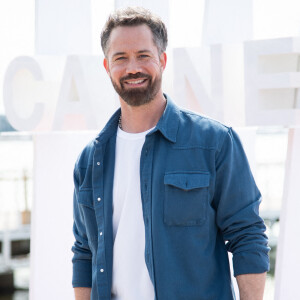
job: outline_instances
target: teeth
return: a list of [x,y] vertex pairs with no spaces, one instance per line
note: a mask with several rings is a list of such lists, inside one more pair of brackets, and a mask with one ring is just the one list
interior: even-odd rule
[[139,80],[127,82],[129,84],[138,84],[143,82],[145,80],[141,79],[143,80]]

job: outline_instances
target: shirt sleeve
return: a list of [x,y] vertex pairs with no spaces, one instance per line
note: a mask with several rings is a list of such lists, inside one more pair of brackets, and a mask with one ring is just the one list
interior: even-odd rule
[[92,287],[92,254],[89,247],[88,243],[88,239],[85,226],[84,217],[81,210],[82,209],[78,203],[78,179],[76,175],[76,168],[74,174],[74,184],[73,211],[73,216],[74,220],[73,227],[73,232],[75,239],[75,241],[71,251],[74,253],[72,260],[73,266],[73,274],[72,283],[73,287]]
[[250,169],[250,167],[238,135],[231,129],[229,129],[216,156],[216,180],[214,202],[217,211],[216,222],[223,235],[227,250],[233,254],[233,262],[234,276],[253,273],[262,273],[269,270],[269,259],[268,254],[269,250],[267,237],[265,233],[266,228],[262,219],[259,215],[259,207],[261,200],[261,195],[256,185]]

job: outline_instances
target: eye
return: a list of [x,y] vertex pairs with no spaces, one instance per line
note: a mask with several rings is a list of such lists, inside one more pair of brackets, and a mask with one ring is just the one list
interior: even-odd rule
[[124,60],[126,58],[122,56],[121,57],[117,57],[115,60],[115,61]]
[[141,58],[148,58],[150,56],[146,54],[142,54],[138,57]]

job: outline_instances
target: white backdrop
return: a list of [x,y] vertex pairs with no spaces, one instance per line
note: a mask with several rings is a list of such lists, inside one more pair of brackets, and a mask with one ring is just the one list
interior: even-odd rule
[[72,133],[41,133],[34,136],[34,201],[32,213],[31,236],[30,299],[74,299],[71,282],[72,274],[72,255],[71,248],[74,242],[72,234],[73,198],[73,168],[78,155],[85,145],[94,137],[96,133],[74,132]]
[[[72,213],[72,173],[75,160],[79,152],[94,133],[84,133],[50,132],[56,130],[100,129],[117,105],[117,99],[102,67],[102,57],[92,57],[91,0],[36,0],[36,52],[34,57],[20,57],[13,61],[7,70],[4,85],[4,103],[8,119],[18,130],[30,130],[35,132],[34,208],[32,214],[32,228],[30,300],[72,299],[71,277]],[[297,271],[299,266],[300,241],[294,238],[300,225],[300,219],[293,215],[298,211],[299,188],[298,179],[300,143],[299,134],[300,119],[299,94],[300,80],[299,71],[300,38],[289,35],[290,31],[299,35],[300,23],[296,16],[300,15],[300,6],[294,9],[292,0],[280,1],[282,13],[278,17],[271,14],[273,1],[206,0],[204,4],[203,23],[202,37],[201,47],[169,49],[170,56],[169,67],[164,79],[165,90],[180,104],[188,108],[205,113],[229,124],[243,127],[239,130],[251,165],[255,167],[253,131],[244,127],[250,125],[261,126],[285,125],[296,129],[290,129],[283,210],[281,216],[281,226],[276,271],[276,299],[298,299]],[[169,25],[172,1],[145,1],[115,0],[116,8],[125,4],[138,4],[154,9]],[[268,17],[262,41],[255,40],[259,31],[257,20]],[[295,30],[280,31],[283,38],[272,40],[271,30],[287,26]],[[262,7],[266,14],[255,13],[258,6]]]

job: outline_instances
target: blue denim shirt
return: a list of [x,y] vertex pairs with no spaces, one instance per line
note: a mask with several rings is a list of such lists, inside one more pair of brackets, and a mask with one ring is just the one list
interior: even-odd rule
[[[264,224],[258,213],[261,196],[257,188],[239,138],[233,130],[211,119],[180,109],[168,98],[167,106],[156,127],[147,135],[141,152],[140,169],[141,194],[145,229],[145,261],[154,287],[156,300],[220,300],[234,299],[227,251],[233,253],[234,275],[266,272],[269,266],[267,239]],[[111,118],[103,130],[81,153],[76,163],[74,171],[74,231],[75,241],[73,248],[73,287],[92,287],[91,299],[111,299],[113,251],[112,214],[112,200],[116,134],[120,112],[120,108]],[[128,243],[139,242],[130,239]]]

